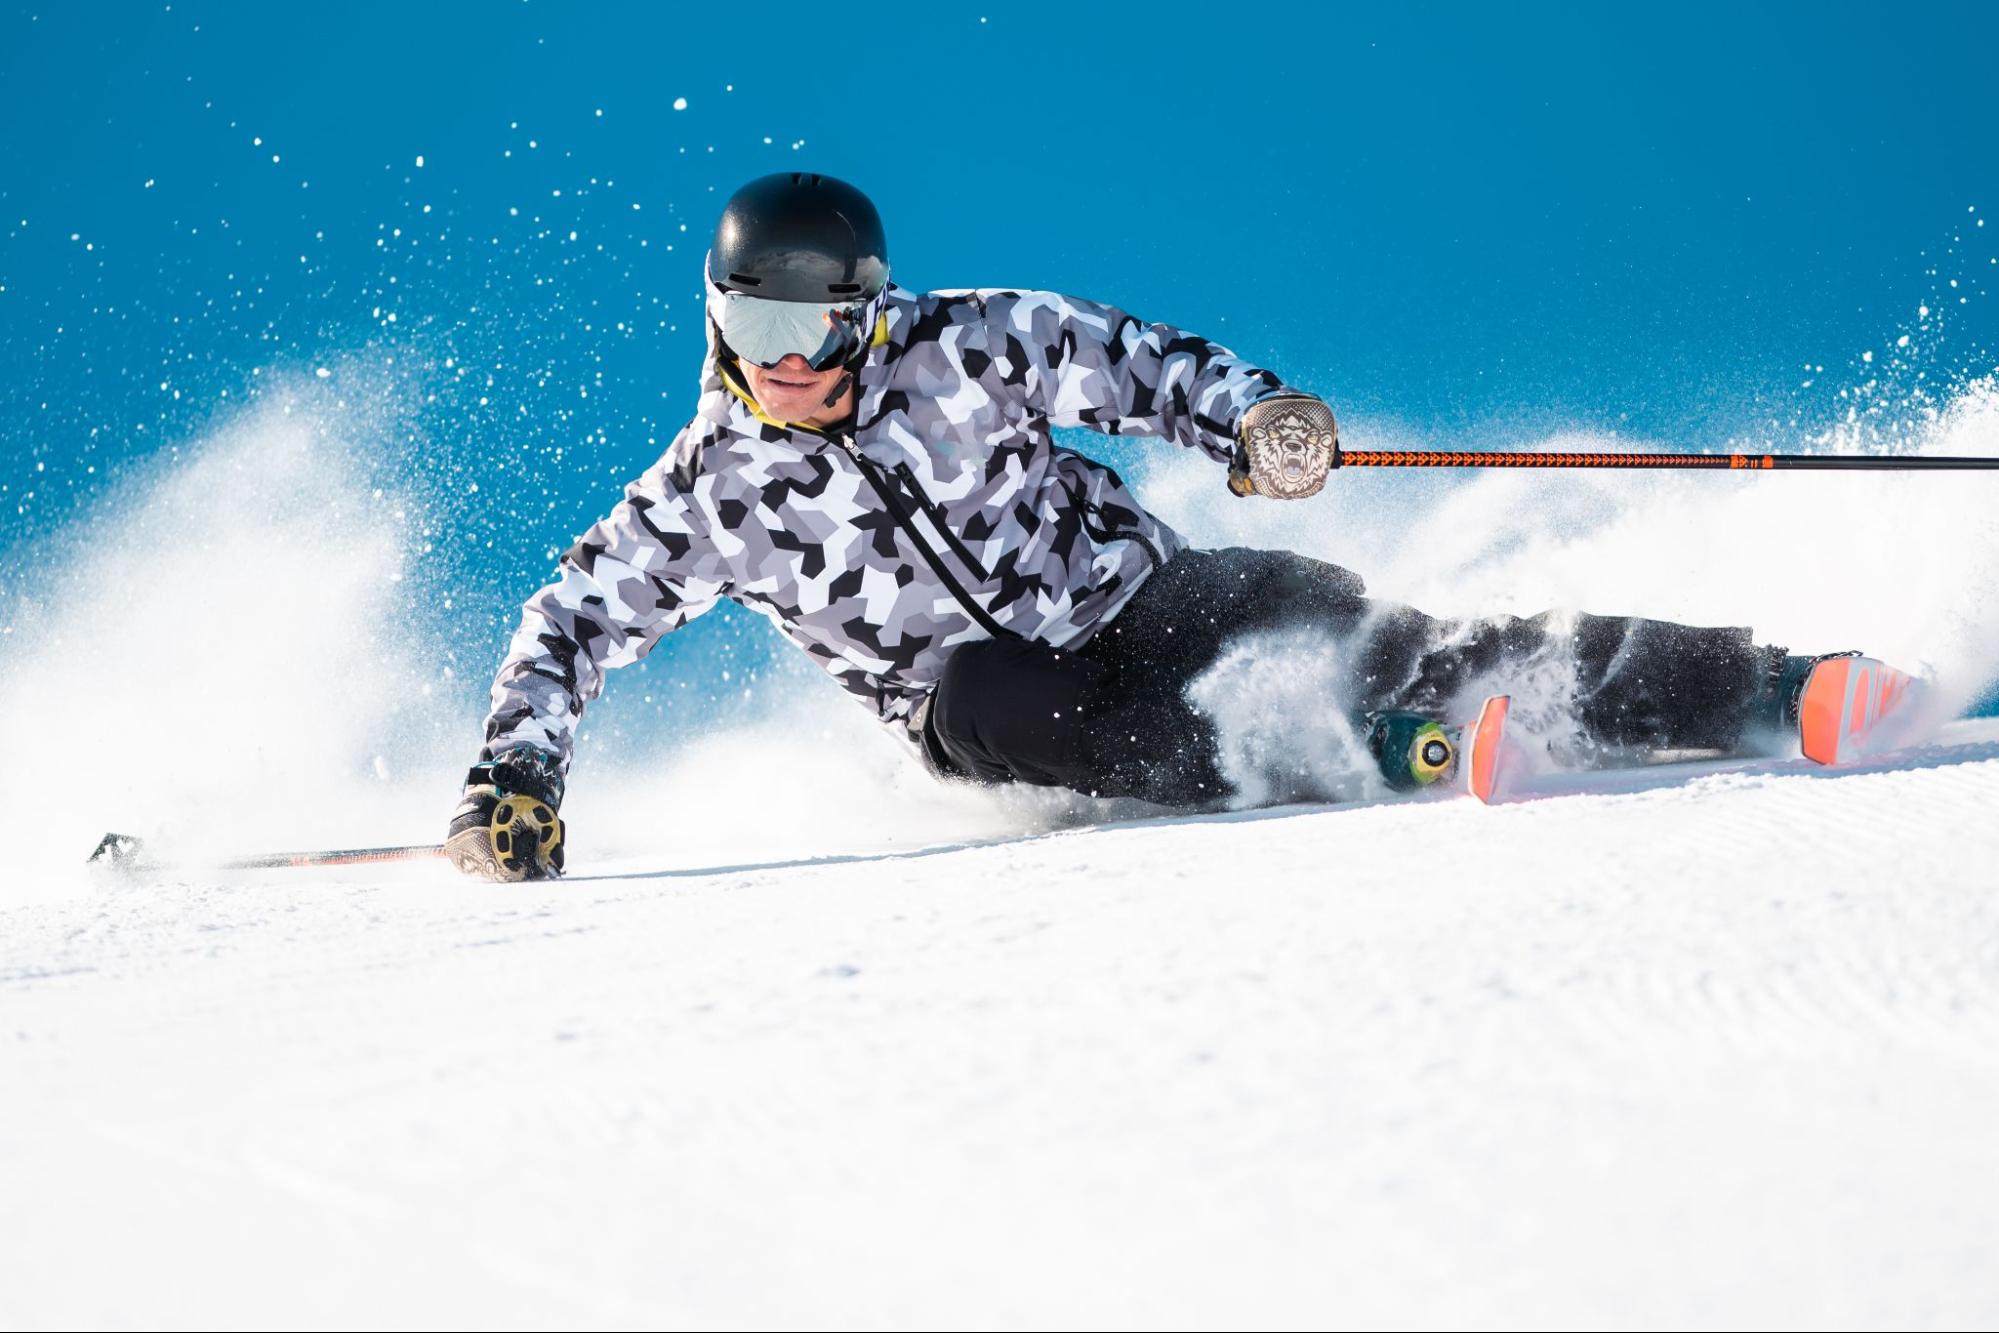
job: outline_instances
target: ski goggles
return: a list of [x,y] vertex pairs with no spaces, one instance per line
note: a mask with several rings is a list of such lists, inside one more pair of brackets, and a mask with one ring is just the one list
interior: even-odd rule
[[873,302],[866,300],[838,303],[794,302],[757,297],[743,292],[711,289],[708,310],[722,339],[739,359],[772,370],[786,357],[795,354],[803,357],[814,371],[823,371],[850,359],[862,344],[868,312]]

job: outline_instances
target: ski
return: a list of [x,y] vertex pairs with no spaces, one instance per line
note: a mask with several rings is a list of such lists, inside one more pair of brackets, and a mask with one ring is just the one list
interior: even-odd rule
[[1482,803],[1493,804],[1501,798],[1504,780],[1507,775],[1506,724],[1510,708],[1510,695],[1496,695],[1488,698],[1482,706],[1479,717],[1472,726],[1466,747],[1465,765],[1467,787]]
[[[1639,789],[1660,784],[1661,769],[1677,769],[1688,780],[1730,772],[1808,773],[1829,768],[1860,770],[1920,749],[1940,721],[1925,705],[1930,693],[1927,683],[1879,660],[1853,653],[1819,659],[1798,689],[1793,737],[1801,757],[1722,750],[1657,750],[1627,753],[1620,761],[1549,772],[1544,765],[1533,778],[1510,770],[1503,695],[1491,698],[1465,743],[1468,787],[1487,803],[1562,795],[1601,794],[1622,788]],[[1490,737],[1482,746],[1479,735],[1490,725]]]
[[[1390,789],[1404,794],[1429,789],[1462,789],[1486,804],[1555,793],[1524,777],[1516,742],[1509,739],[1510,695],[1488,696],[1473,722],[1452,728],[1418,713],[1380,713],[1364,718],[1369,746]],[[1920,739],[1925,719],[1925,683],[1877,659],[1851,654],[1818,661],[1802,685],[1797,706],[1797,743],[1804,758],[1820,768],[1860,765],[1901,750]],[[1595,773],[1647,770],[1683,765],[1691,771],[1782,763],[1778,756],[1742,756],[1720,751],[1655,751],[1628,757],[1628,762],[1577,770]]]
[[1922,710],[1916,706],[1926,692],[1922,682],[1876,659],[1855,655],[1824,659],[1815,665],[1805,683],[1798,704],[1799,741],[1804,756],[1826,766],[1858,762],[1893,749],[1913,738],[1912,733],[1920,726]]

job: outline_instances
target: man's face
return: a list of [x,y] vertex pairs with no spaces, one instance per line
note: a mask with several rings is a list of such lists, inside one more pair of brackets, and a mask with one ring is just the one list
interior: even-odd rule
[[835,410],[825,405],[845,371],[838,365],[823,371],[813,371],[804,356],[795,353],[784,357],[774,369],[766,369],[744,361],[742,368],[752,395],[767,414],[781,421],[820,424],[835,418]]

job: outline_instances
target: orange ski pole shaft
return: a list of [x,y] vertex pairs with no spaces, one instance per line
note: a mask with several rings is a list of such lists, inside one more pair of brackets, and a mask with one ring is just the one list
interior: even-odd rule
[[1419,468],[1659,468],[1747,471],[1786,470],[1886,470],[1909,471],[1999,469],[1999,457],[1874,456],[1843,455],[1669,452],[1661,453],[1512,451],[1492,450],[1351,450],[1334,448],[1334,467]]

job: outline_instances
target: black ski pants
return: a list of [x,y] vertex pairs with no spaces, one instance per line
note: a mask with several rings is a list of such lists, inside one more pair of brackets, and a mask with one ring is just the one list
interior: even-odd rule
[[1756,646],[1747,628],[1708,629],[1627,617],[1576,616],[1443,621],[1406,606],[1369,600],[1360,577],[1344,569],[1283,550],[1185,550],[1153,575],[1110,623],[1078,651],[1059,651],[1026,639],[1002,638],[970,643],[951,656],[920,736],[929,764],[940,774],[992,783],[1016,781],[1179,806],[1205,805],[1228,797],[1213,722],[1188,700],[1187,689],[1241,634],[1298,628],[1321,630],[1339,640],[1338,678],[1324,681],[1326,706],[1350,710],[1407,709],[1438,716],[1471,681],[1487,676],[1503,691],[1507,669],[1563,655],[1574,676],[1573,719],[1585,744],[1609,750],[1668,748],[1738,750],[1753,733],[1783,659],[1783,650]]

